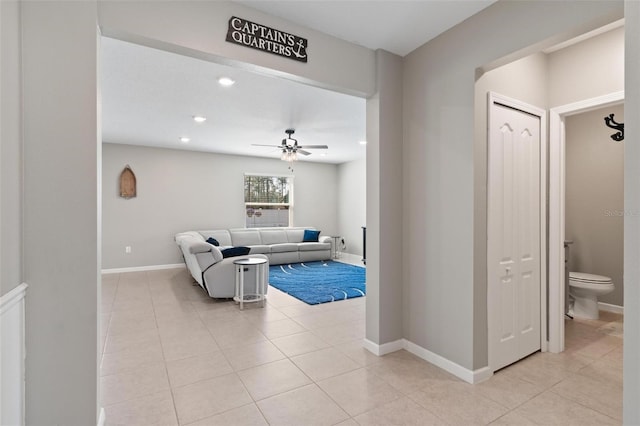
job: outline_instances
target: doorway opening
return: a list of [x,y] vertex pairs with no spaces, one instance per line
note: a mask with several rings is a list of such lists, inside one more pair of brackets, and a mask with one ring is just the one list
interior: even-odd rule
[[[235,88],[220,88],[215,78],[221,75],[223,66],[206,61],[104,37],[102,65],[111,67],[103,74],[103,114],[108,114],[103,125],[103,189],[102,194],[103,266],[111,272],[103,282],[103,322],[110,335],[105,332],[101,340],[102,370],[104,387],[118,380],[127,380],[135,365],[126,365],[125,352],[136,355],[146,352],[139,360],[162,359],[167,363],[202,356],[233,344],[223,330],[218,330],[207,311],[223,308],[192,288],[188,273],[175,274],[171,268],[161,271],[162,267],[183,265],[173,238],[174,233],[192,229],[223,229],[243,226],[247,213],[242,202],[244,172],[284,174],[291,163],[281,160],[281,148],[257,146],[251,144],[279,144],[286,128],[297,127],[296,136],[302,144],[325,143],[313,137],[342,134],[328,143],[327,158],[316,150],[309,157],[327,160],[314,163],[303,161],[309,155],[302,153],[295,167],[296,190],[294,226],[316,226],[326,234],[338,236],[343,261],[349,260],[345,248],[359,264],[362,253],[360,232],[366,218],[366,147],[360,142],[366,139],[366,100],[282,79],[249,73],[240,69],[224,68],[236,78]],[[146,192],[139,186],[139,198],[125,203],[113,190],[114,174],[128,163],[145,182]],[[248,339],[266,337],[265,325],[257,321],[240,335],[253,335]],[[153,343],[141,346],[134,342],[117,343],[138,332]],[[214,140],[225,142],[222,153],[207,152],[206,143]],[[258,97],[273,93],[274,104],[269,107],[258,103]],[[132,272],[141,279],[124,282],[117,277],[120,272]],[[105,391],[103,404],[119,403],[121,397]],[[346,130],[355,123],[362,132],[354,135]],[[273,306],[278,302],[276,292],[269,290]],[[234,124],[238,126],[235,135],[224,131]],[[247,153],[234,151],[242,145],[252,150]],[[357,310],[364,317],[365,305],[363,299]],[[331,101],[338,97],[349,99],[338,105]],[[178,333],[174,333],[177,323],[187,325]],[[319,182],[324,192],[321,198],[316,194]],[[335,156],[338,150],[345,154],[337,163]],[[280,300],[283,309],[292,300]],[[150,141],[165,145],[152,147]],[[146,126],[152,135],[143,135]],[[125,135],[127,128],[137,133]],[[204,79],[204,86],[193,87]],[[204,96],[190,99],[189,94]],[[294,323],[291,330],[301,331]],[[312,90],[320,95],[309,95]]]
[[611,94],[565,105],[551,109],[549,113],[550,122],[549,157],[549,275],[549,352],[563,352],[565,345],[565,332],[564,328],[566,297],[565,253],[564,249],[566,222],[566,134],[565,121],[567,117],[608,107],[621,104],[624,100],[624,92],[620,91]]

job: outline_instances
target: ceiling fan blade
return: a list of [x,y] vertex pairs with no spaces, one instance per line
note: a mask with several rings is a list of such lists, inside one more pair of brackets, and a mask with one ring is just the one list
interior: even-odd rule
[[306,151],[300,148],[300,147],[295,151],[298,153],[307,156],[305,155],[309,155],[312,153],[307,151]]
[[270,147],[281,148],[281,146],[279,145],[275,145],[259,144],[252,144],[252,146],[259,146]]
[[298,148],[309,149],[328,149],[328,146],[326,145],[303,145],[298,147]]

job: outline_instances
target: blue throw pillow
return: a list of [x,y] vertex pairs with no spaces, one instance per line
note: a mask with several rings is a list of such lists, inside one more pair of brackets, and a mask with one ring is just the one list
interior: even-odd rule
[[215,246],[219,246],[220,245],[218,241],[214,238],[211,237],[207,239],[206,242],[211,244]]
[[303,238],[303,242],[318,242],[318,238],[321,231],[311,230],[305,230],[304,233]]
[[250,247],[239,246],[237,247],[231,247],[220,251],[222,252],[223,258],[242,256],[249,254],[250,250]]

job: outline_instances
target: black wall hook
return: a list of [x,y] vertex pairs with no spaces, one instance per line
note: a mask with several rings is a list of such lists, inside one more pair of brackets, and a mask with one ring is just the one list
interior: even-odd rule
[[611,135],[611,138],[616,141],[624,141],[624,123],[617,123],[614,119],[614,114],[610,114],[609,116],[604,118],[606,125],[611,128],[617,130],[616,134]]

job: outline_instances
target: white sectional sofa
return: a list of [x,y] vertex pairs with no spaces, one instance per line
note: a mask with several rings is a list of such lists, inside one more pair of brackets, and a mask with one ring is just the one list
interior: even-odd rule
[[[175,239],[182,252],[186,265],[194,279],[214,298],[229,298],[234,296],[235,286],[235,268],[232,262],[239,257],[223,257],[223,250],[232,247],[249,247],[249,254],[241,257],[255,257],[266,258],[270,264],[280,264],[326,260],[331,258],[331,237],[325,236],[319,236],[318,241],[308,242],[302,241],[306,230],[315,230],[311,227],[297,227],[293,228],[261,228],[190,231],[177,234]],[[255,285],[255,274],[247,274],[246,285]],[[212,237],[220,245],[216,246],[206,241]],[[268,282],[268,267],[266,273],[265,282]]]

